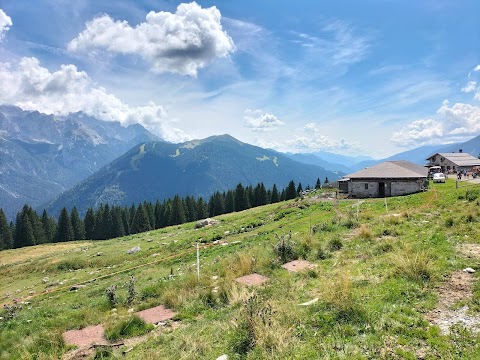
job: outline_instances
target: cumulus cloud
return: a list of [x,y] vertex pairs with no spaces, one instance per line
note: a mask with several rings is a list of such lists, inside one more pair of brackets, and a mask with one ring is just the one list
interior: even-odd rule
[[89,115],[105,121],[118,121],[125,125],[140,123],[148,129],[169,141],[182,141],[187,139],[186,135],[181,131],[170,126],[170,122],[166,112],[163,107],[152,102],[145,106],[133,107],[126,104],[102,87],[96,85],[86,72],[78,70],[75,65],[61,65],[59,70],[52,72],[41,66],[37,58],[22,58],[17,64],[0,63],[0,103],[14,104],[26,110],[36,110],[49,114],[65,114],[81,111]]
[[304,126],[303,131],[306,135],[296,135],[291,139],[286,141],[287,146],[293,151],[298,152],[308,152],[322,150],[338,151],[339,150],[348,150],[354,148],[355,146],[349,143],[344,139],[336,140],[322,134],[323,133],[319,125],[315,123],[309,123]]
[[0,11],[0,41],[1,41],[5,34],[13,24],[11,19],[1,8]]
[[473,70],[474,71],[480,71],[480,64],[476,66]]
[[447,142],[463,140],[480,133],[480,108],[468,104],[460,103],[450,106],[449,101],[444,101],[442,105],[437,112],[439,116],[435,119],[416,120],[399,131],[393,134],[391,141],[400,146],[421,145],[432,143],[437,143],[440,141]]
[[466,86],[461,89],[463,93],[464,92],[467,93],[475,91],[477,87],[477,82],[475,81],[469,81]]
[[230,36],[222,29],[220,12],[215,6],[208,8],[203,8],[193,1],[192,3],[183,3],[178,6],[175,13],[150,11],[146,17],[146,21],[134,27],[130,26],[127,21],[114,21],[109,15],[103,15],[94,19],[86,24],[86,29],[68,44],[68,50],[73,51],[88,51],[97,49],[114,53],[138,55],[151,63],[152,70],[159,73],[168,72],[185,75],[196,76],[198,69],[203,68],[218,57],[227,57],[234,49],[234,43]]
[[266,113],[260,110],[253,110],[247,109],[245,111],[244,122],[244,126],[250,129],[255,132],[259,132],[272,131],[285,124],[281,121],[273,114]]

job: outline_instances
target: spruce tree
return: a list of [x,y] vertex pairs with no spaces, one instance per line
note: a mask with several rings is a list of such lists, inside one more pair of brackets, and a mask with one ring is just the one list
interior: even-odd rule
[[197,209],[197,220],[200,219],[204,219],[208,217],[208,210],[207,205],[202,197],[199,197],[197,200],[196,211]]
[[241,183],[239,183],[236,188],[235,192],[234,203],[234,210],[236,211],[240,211],[244,210],[248,208],[248,200],[247,195],[245,191],[245,189]]
[[85,235],[86,239],[95,239],[95,217],[94,212],[92,208],[88,208],[86,214],[84,218],[84,223]]
[[185,210],[183,206],[183,203],[179,195],[175,195],[173,200],[172,203],[171,214],[170,212],[169,223],[171,225],[176,225],[185,223],[186,219],[185,214]]
[[3,250],[12,248],[13,243],[11,242],[13,241],[11,231],[5,214],[3,210],[4,209],[0,209],[0,250]]
[[316,185],[315,184],[315,189],[320,189],[321,187],[321,182],[319,178],[317,178]]
[[276,203],[280,201],[280,199],[277,187],[276,188],[276,184],[274,184],[272,189],[271,198],[270,202],[272,203]]
[[157,200],[155,206],[154,212],[155,216],[155,229],[158,229],[162,227],[163,223],[163,209],[162,205],[159,200]]
[[14,248],[19,248],[27,246],[31,246],[35,245],[35,238],[33,228],[29,217],[25,207],[18,213],[16,219],[15,231],[15,235],[13,245]]
[[135,233],[139,233],[149,231],[151,230],[150,224],[147,211],[145,209],[142,204],[141,202],[138,206],[133,219],[132,226],[132,232]]
[[121,208],[117,206],[118,207],[112,207],[111,213],[112,223],[112,228],[111,226],[112,232],[112,238],[114,238],[121,237],[126,235],[125,232],[122,217],[122,210]]
[[77,210],[74,206],[71,212],[71,223],[73,231],[73,234],[74,240],[84,240],[85,238],[85,229],[84,222],[81,220]]
[[225,213],[232,213],[234,210],[234,193],[232,190],[228,190],[225,196]]
[[196,203],[194,198],[190,196],[187,196],[185,199],[185,206],[187,221],[189,222],[197,220],[197,216]]
[[294,199],[296,196],[297,195],[294,181],[292,180],[291,180],[288,185],[286,190],[285,191],[285,200],[287,200]]
[[46,240],[47,243],[51,243],[55,241],[55,239],[57,228],[57,224],[55,218],[49,216],[45,209],[43,211],[41,220]]
[[297,188],[297,195],[301,193],[303,190],[302,184],[300,182]]
[[329,182],[329,180],[327,176],[324,181],[324,184],[328,184]]
[[65,207],[61,210],[59,218],[56,238],[56,242],[62,242],[73,241],[74,239],[74,234],[70,218],[68,212]]

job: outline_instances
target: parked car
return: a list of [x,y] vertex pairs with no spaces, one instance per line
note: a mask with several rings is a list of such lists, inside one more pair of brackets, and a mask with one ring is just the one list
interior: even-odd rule
[[445,183],[446,175],[442,173],[435,173],[433,176],[433,182],[436,183]]

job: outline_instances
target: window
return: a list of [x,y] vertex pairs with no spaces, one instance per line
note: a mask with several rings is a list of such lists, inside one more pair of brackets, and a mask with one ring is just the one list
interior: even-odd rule
[[365,190],[368,190],[368,183],[365,183]]

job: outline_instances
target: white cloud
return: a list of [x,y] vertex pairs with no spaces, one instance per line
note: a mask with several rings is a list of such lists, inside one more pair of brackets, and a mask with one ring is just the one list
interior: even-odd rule
[[477,87],[477,82],[475,81],[469,81],[466,86],[461,89],[461,91],[467,93],[475,91]]
[[1,8],[0,11],[0,41],[1,41],[5,34],[13,24],[11,19]]
[[103,15],[94,19],[86,24],[86,29],[68,44],[68,50],[73,51],[89,51],[94,49],[105,50],[112,53],[139,55],[151,63],[153,71],[161,73],[166,72],[178,73],[184,75],[196,76],[198,69],[203,68],[218,57],[227,57],[234,49],[233,39],[222,29],[220,12],[215,6],[203,9],[196,2],[179,4],[175,13],[165,12],[149,12],[146,17],[146,21],[134,27],[130,26],[127,21],[115,21],[107,15]]
[[323,132],[317,123],[308,123],[302,129],[305,135],[294,135],[292,139],[286,141],[288,148],[295,152],[308,152],[322,150],[334,151],[351,149],[355,147],[354,145],[349,143],[344,139],[336,140],[322,134]]
[[444,101],[442,105],[437,111],[438,117],[437,119],[416,120],[402,129],[402,130],[393,134],[391,141],[400,146],[421,145],[433,143],[457,141],[466,140],[469,136],[477,135],[480,131],[480,108],[462,103],[457,103],[450,107],[448,101]]
[[183,132],[172,127],[166,112],[163,107],[152,102],[145,106],[133,107],[124,103],[114,95],[109,93],[102,87],[96,85],[86,72],[78,70],[75,65],[61,65],[59,70],[52,72],[41,66],[37,58],[22,58],[17,64],[13,65],[9,63],[0,63],[0,103],[14,104],[26,110],[36,110],[49,114],[65,114],[82,111],[89,115],[105,121],[118,121],[125,125],[140,123],[148,129],[169,141],[182,141],[188,138]]
[[473,70],[474,71],[480,71],[480,64],[476,66]]
[[391,139],[392,142],[399,146],[406,146],[426,143],[434,138],[438,139],[442,137],[444,132],[443,127],[441,123],[432,119],[421,119],[412,122],[412,123],[402,129],[401,131],[394,133]]
[[284,122],[280,121],[275,115],[263,112],[262,110],[252,110],[248,109],[245,110],[244,123],[244,127],[250,128],[252,131],[257,132],[271,131],[276,129],[284,124]]

